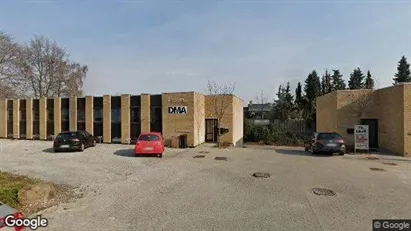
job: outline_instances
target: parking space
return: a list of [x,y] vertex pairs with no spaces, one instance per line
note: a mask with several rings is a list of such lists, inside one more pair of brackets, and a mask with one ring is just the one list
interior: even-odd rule
[[[62,204],[42,212],[43,216],[50,219],[48,230],[116,230],[279,230],[371,230],[371,220],[378,218],[411,218],[411,159],[381,156],[377,159],[367,159],[362,156],[313,156],[299,148],[249,146],[248,148],[218,149],[203,145],[194,149],[180,150],[167,149],[162,158],[134,157],[131,145],[100,144],[83,152],[63,153],[51,153],[51,142],[41,141],[22,141],[0,140],[1,149],[0,158],[0,170],[37,177],[47,180],[76,186],[85,192],[85,196],[68,204]],[[335,196],[317,195],[313,193],[312,188],[331,189]],[[256,178],[251,175],[256,172],[270,173],[270,178]],[[379,168],[385,171],[373,171],[369,168]],[[192,158],[196,155],[204,155],[204,158]],[[227,159],[215,160],[216,157],[226,157]]]

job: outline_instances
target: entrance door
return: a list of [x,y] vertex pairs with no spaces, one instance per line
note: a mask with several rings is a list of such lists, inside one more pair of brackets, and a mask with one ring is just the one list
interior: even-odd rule
[[206,127],[205,136],[205,142],[217,142],[217,127],[218,129],[217,123],[217,119],[206,119],[205,122]]
[[368,125],[369,127],[369,146],[370,150],[377,150],[378,148],[378,119],[361,119],[360,122],[361,125]]

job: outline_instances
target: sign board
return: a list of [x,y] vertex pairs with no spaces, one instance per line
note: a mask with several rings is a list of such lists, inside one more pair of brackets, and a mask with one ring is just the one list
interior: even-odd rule
[[171,114],[187,114],[188,110],[187,112],[187,106],[172,106],[168,107],[168,113]]
[[355,125],[354,128],[354,133],[355,149],[362,150],[369,150],[369,126],[367,125]]

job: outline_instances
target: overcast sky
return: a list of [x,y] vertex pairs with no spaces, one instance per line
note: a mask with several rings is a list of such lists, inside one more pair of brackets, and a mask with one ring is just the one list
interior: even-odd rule
[[190,91],[205,92],[207,80],[212,80],[222,84],[236,81],[235,93],[247,102],[254,99],[262,90],[271,100],[280,85],[290,81],[293,88],[298,81],[303,81],[311,70],[315,69],[321,74],[327,69],[341,69],[346,81],[351,71],[358,66],[365,71],[369,69],[381,87],[391,85],[398,61],[403,54],[411,60],[411,0],[359,1],[294,1],[233,1],[114,1],[36,1],[2,0],[0,10],[0,29],[12,35],[19,41],[24,42],[36,34],[46,35],[69,50],[74,60],[89,66],[89,72],[84,87],[87,95],[126,93],[133,94]]

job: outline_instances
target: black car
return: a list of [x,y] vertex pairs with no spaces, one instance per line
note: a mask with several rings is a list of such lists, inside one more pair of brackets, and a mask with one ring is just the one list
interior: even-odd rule
[[84,151],[84,149],[88,147],[92,147],[96,146],[96,138],[86,131],[65,131],[67,132],[62,132],[58,134],[54,141],[53,146],[54,152],[57,152],[65,150],[71,150]]
[[313,133],[313,135],[310,140],[306,141],[305,144],[305,151],[309,151],[313,154],[322,153],[339,153],[339,155],[344,155],[346,150],[346,149],[343,138],[337,133],[335,132],[323,132],[319,133]]

